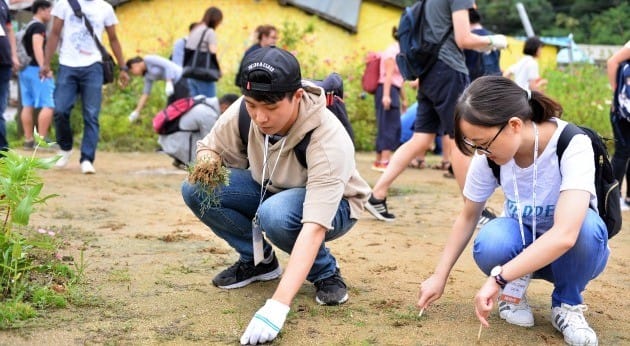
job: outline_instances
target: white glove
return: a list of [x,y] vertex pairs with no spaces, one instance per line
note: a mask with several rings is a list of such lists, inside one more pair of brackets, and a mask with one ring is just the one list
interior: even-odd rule
[[139,117],[139,113],[138,112],[134,110],[129,116],[128,118],[130,123],[132,123],[136,121]]
[[284,323],[291,307],[272,299],[268,299],[263,307],[258,310],[250,322],[239,342],[243,345],[255,345],[259,343],[265,343],[271,341],[276,338]]
[[506,36],[498,34],[496,35],[490,35],[488,36],[490,40],[490,46],[492,50],[501,49],[502,49],[506,48],[508,44]]
[[165,92],[167,97],[170,97],[174,92],[174,87],[171,81],[167,81],[165,85]]

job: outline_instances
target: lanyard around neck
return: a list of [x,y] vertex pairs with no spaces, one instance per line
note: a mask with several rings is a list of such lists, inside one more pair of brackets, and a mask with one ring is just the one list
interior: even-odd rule
[[[533,167],[532,190],[532,241],[536,240],[536,196],[537,174],[537,163],[539,144],[539,133],[536,124],[532,122],[533,125],[535,138],[534,139],[534,154]],[[521,236],[523,245],[526,245],[524,233],[524,229],[522,211],[523,213],[521,206],[515,169],[513,164],[512,168],[513,182],[513,186],[515,194],[517,211]]]
[[265,134],[265,142],[263,152],[263,164],[261,180],[261,187],[260,194],[259,207],[261,205],[268,188],[271,182],[271,179],[276,169],[284,146],[286,141],[286,137],[281,140],[281,145],[275,162],[273,167],[270,172],[269,178],[265,179],[269,156],[269,142],[270,136]]

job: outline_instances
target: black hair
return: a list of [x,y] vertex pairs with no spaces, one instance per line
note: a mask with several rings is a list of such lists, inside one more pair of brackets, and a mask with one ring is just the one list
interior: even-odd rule
[[258,70],[254,70],[247,75],[247,81],[244,80],[242,81],[241,92],[244,96],[250,97],[259,102],[270,104],[278,102],[285,98],[291,99],[297,90],[286,92],[275,92],[265,91],[249,90],[245,88],[248,82],[260,83],[265,84],[271,84],[270,76],[267,72]]
[[132,65],[136,63],[142,62],[144,61],[142,57],[138,56],[131,58],[126,61],[126,67],[130,69],[131,69]]
[[392,37],[397,41],[399,41],[398,32],[398,30],[396,26],[393,26],[392,29]]
[[218,8],[213,6],[208,8],[204,14],[202,21],[204,23],[209,27],[215,30],[218,25],[219,25],[223,18],[223,16],[222,11]]
[[468,11],[469,16],[469,20],[470,24],[474,24],[481,23],[481,16],[479,12],[474,8],[469,8]]
[[224,94],[219,100],[219,104],[225,104],[229,106],[230,105],[236,101],[239,97],[239,95],[232,93],[226,93],[228,94]]
[[40,9],[44,9],[44,10],[49,8],[53,6],[52,5],[49,1],[45,0],[35,0],[31,6],[31,10],[33,14],[36,14]]
[[461,128],[461,122],[465,121],[473,125],[488,127],[502,126],[508,122],[510,118],[517,117],[525,121],[532,121],[536,123],[541,123],[553,117],[561,117],[563,111],[562,106],[552,99],[537,91],[531,91],[531,98],[528,100],[528,92],[520,87],[511,79],[500,76],[484,76],[475,80],[467,87],[459,98],[455,108],[454,121],[455,143],[461,152],[469,156],[473,154],[474,150],[464,143]]
[[189,24],[188,30],[189,32],[193,30],[194,28],[198,23],[197,22],[193,22]]
[[533,37],[529,37],[526,41],[523,50],[523,54],[532,56],[536,56],[537,53],[539,48],[543,45],[541,40],[538,37],[534,36]]
[[272,32],[277,31],[276,27],[272,25],[261,25],[256,28],[256,37],[259,43],[263,36],[270,36]]

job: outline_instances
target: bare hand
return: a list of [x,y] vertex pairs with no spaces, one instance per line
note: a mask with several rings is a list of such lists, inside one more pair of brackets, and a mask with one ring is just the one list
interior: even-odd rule
[[391,99],[389,95],[384,95],[382,98],[382,103],[383,107],[385,110],[389,110],[391,105]]
[[488,278],[488,279],[481,288],[476,295],[474,299],[475,308],[475,312],[482,325],[489,327],[487,319],[494,306],[494,303],[499,293],[499,288],[494,279],[495,278]]
[[421,309],[425,309],[433,302],[439,299],[443,293],[445,285],[445,280],[441,279],[434,274],[420,284],[419,298],[417,303],[417,307]]
[[40,67],[39,75],[40,79],[51,78],[52,78],[53,74],[51,70],[49,65],[42,65],[44,66]]
[[126,88],[129,82],[129,78],[130,80],[128,73],[125,71],[120,71],[119,75],[118,82],[120,88]]

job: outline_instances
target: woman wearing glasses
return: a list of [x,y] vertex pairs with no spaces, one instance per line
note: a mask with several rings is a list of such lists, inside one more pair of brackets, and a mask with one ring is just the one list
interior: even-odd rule
[[[466,89],[458,101],[455,113],[455,143],[463,153],[473,156],[464,188],[465,205],[456,220],[446,246],[433,274],[421,284],[418,305],[423,310],[442,295],[450,271],[473,235],[476,224],[487,200],[500,185],[505,195],[504,216],[494,219],[481,228],[474,241],[473,256],[480,269],[489,276],[475,297],[476,314],[484,326],[488,326],[488,317],[497,298],[500,317],[510,323],[525,327],[534,326],[534,317],[525,293],[531,278],[544,279],[554,284],[551,300],[551,322],[564,336],[564,340],[571,345],[597,345],[597,336],[585,320],[582,292],[588,283],[604,270],[609,255],[606,227],[599,214],[588,206],[596,203],[594,177],[593,150],[589,138],[584,134],[574,135],[565,149],[560,166],[556,151],[559,135],[568,123],[560,119],[563,107],[540,92],[524,90],[507,78],[490,76],[477,79]],[[490,160],[499,165],[498,180],[491,167]]]

